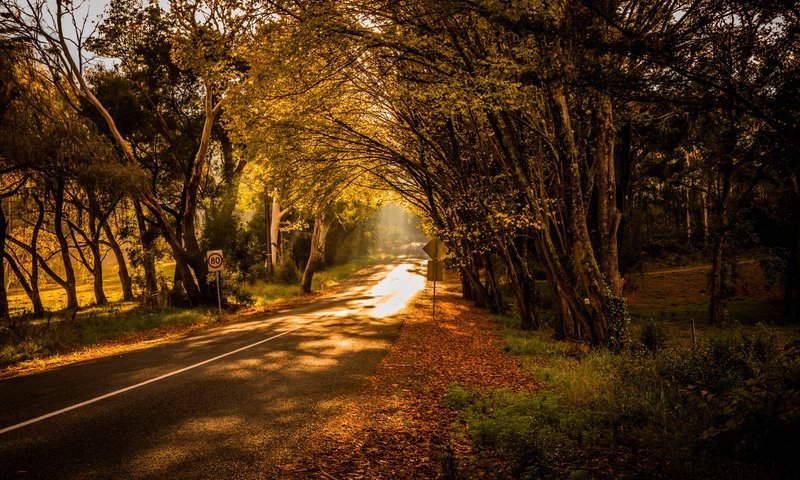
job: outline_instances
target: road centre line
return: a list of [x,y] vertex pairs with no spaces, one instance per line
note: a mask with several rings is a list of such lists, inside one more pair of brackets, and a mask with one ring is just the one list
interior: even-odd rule
[[0,435],[41,421],[91,404],[141,387],[193,369],[254,347],[286,335],[302,328],[305,325],[301,325],[281,333],[237,349],[180,369],[112,392],[97,397],[32,419],[15,425],[0,429]]

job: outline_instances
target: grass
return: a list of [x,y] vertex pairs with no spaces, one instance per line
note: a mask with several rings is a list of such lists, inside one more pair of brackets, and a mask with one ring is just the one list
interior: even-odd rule
[[[703,267],[649,273],[629,297],[633,318],[626,348],[620,353],[590,348],[581,343],[555,340],[548,329],[532,332],[519,330],[517,318],[495,316],[508,352],[518,357],[521,364],[545,386],[534,393],[516,393],[505,390],[483,393],[452,385],[442,405],[459,411],[460,424],[476,448],[495,450],[512,463],[514,478],[797,478],[800,466],[796,453],[800,447],[800,347],[800,327],[786,319],[772,293],[757,288],[757,271],[742,276],[750,284],[736,284],[741,297],[728,302],[725,324],[709,327],[703,289]],[[692,318],[695,325],[695,345],[692,341]]]
[[663,332],[660,341],[653,341],[652,333],[631,339],[625,351],[590,350],[577,343],[555,341],[549,331],[526,332],[518,329],[515,318],[496,317],[508,350],[545,385],[543,389],[531,394],[500,390],[481,395],[454,384],[442,404],[458,410],[467,435],[477,447],[496,449],[514,464],[516,478],[566,478],[578,472],[592,472],[592,477],[609,478],[628,476],[640,478],[785,478],[800,468],[795,452],[800,446],[796,433],[800,423],[800,352],[796,347],[786,347],[780,338],[797,340],[800,335],[762,325],[728,328],[701,340],[693,349]]
[[4,340],[0,344],[0,367],[38,360],[55,355],[60,355],[89,346],[112,341],[131,341],[154,338],[167,333],[164,328],[184,327],[190,325],[200,326],[216,321],[216,315],[214,311],[195,309],[163,309],[155,310],[135,308],[133,304],[120,303],[109,307],[85,309],[74,316],[66,312],[48,314],[47,318],[33,319],[16,319],[7,325],[0,327],[4,330],[0,336]]

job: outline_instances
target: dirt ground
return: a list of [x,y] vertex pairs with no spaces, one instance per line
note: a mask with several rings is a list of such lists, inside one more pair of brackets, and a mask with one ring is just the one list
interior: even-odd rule
[[[669,269],[630,275],[626,280],[625,294],[630,305],[642,308],[655,308],[673,305],[708,305],[708,278],[710,270],[710,265],[702,265]],[[767,283],[761,268],[755,260],[748,260],[738,263],[735,278],[731,285],[737,297],[766,300],[776,300],[780,298],[781,293],[778,287],[767,288]]]
[[398,339],[370,379],[370,386],[350,405],[345,414],[331,420],[311,439],[307,456],[283,467],[289,479],[409,479],[438,478],[444,463],[457,463],[459,471],[482,477],[482,470],[490,469],[495,476],[504,466],[496,460],[475,454],[467,439],[457,433],[454,425],[455,413],[441,404],[449,385],[455,383],[482,391],[505,387],[517,391],[529,391],[538,387],[536,380],[521,369],[516,359],[504,352],[502,343],[486,312],[472,307],[470,302],[462,300],[456,284],[447,284],[437,289],[436,320],[432,319],[431,289],[427,288],[404,313],[404,323]]

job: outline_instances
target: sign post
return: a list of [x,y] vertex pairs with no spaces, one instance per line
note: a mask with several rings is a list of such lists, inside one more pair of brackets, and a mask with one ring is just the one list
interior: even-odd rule
[[432,317],[435,322],[436,287],[437,280],[444,280],[444,269],[441,262],[447,253],[447,249],[441,240],[434,238],[423,247],[423,249],[429,256],[432,260],[428,261],[427,268],[427,279],[433,281]]
[[216,272],[216,280],[218,303],[218,320],[221,320],[222,316],[221,303],[220,280],[220,273],[223,269],[224,261],[223,250],[211,250],[207,251],[206,260],[209,272]]

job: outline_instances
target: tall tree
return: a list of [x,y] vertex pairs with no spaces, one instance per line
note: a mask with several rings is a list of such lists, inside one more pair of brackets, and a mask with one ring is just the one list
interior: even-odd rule
[[[164,27],[170,38],[169,51],[178,69],[193,71],[197,81],[193,86],[199,94],[200,126],[195,132],[196,150],[183,162],[185,178],[178,215],[180,223],[176,228],[151,184],[145,181],[137,181],[136,198],[149,210],[162,230],[176,261],[176,281],[181,284],[191,304],[209,301],[206,276],[207,270],[197,239],[195,224],[201,181],[208,159],[212,132],[226,101],[226,92],[240,80],[239,66],[234,56],[252,30],[253,22],[260,18],[250,2],[223,0],[171,2],[169,12],[165,13],[156,2],[145,6],[138,2],[124,0],[111,4],[110,19],[105,28],[105,37],[121,34],[116,40],[119,46],[135,38],[138,29],[132,27],[153,20],[156,27]],[[147,178],[130,140],[119,127],[117,119],[97,95],[86,73],[85,44],[87,40],[83,31],[66,31],[69,25],[87,25],[76,19],[78,5],[60,0],[51,8],[47,1],[38,0],[23,7],[13,2],[3,2],[3,25],[28,41],[50,69],[53,78],[65,78],[68,90],[96,110],[117,146],[121,157],[137,178]],[[111,53],[124,61],[137,59],[100,42],[93,46],[100,53]],[[150,34],[159,33],[152,22],[144,29]],[[134,51],[138,43],[132,41]]]

